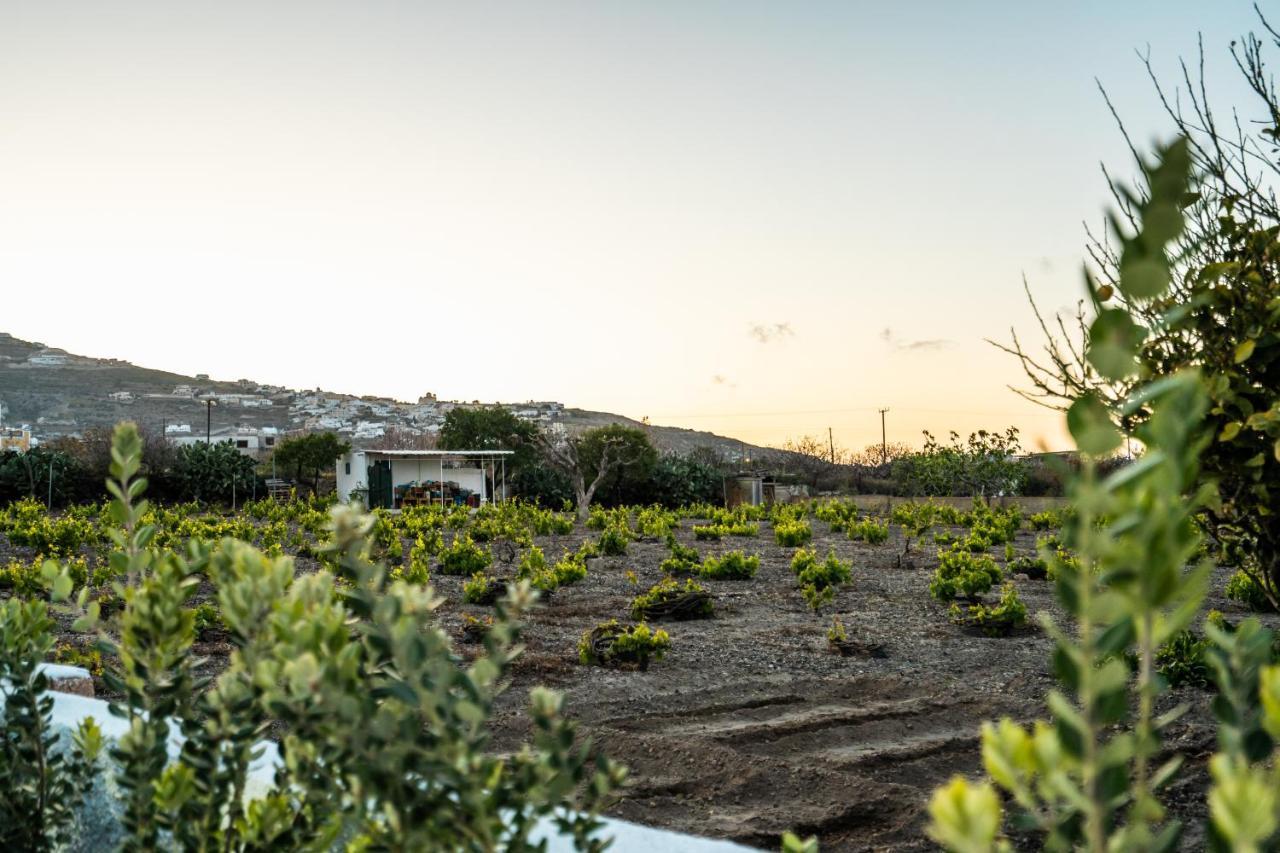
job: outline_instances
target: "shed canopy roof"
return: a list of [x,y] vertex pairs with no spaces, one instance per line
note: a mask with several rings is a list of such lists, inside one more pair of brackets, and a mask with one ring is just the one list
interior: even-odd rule
[[389,449],[385,450],[372,448],[354,450],[353,452],[369,455],[416,458],[414,457],[427,457],[432,458],[441,457],[476,456],[500,456],[513,455],[514,451],[490,449],[486,450],[441,450]]

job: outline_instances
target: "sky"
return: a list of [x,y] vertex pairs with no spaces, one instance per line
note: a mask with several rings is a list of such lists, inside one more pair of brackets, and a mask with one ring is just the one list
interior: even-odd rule
[[1007,340],[1011,326],[1036,340],[1022,278],[1047,310],[1070,307],[1079,296],[1085,221],[1098,224],[1108,198],[1099,163],[1132,176],[1130,158],[1094,80],[1104,83],[1139,144],[1170,134],[1135,51],[1147,51],[1168,80],[1203,33],[1211,91],[1223,104],[1243,103],[1227,45],[1256,24],[1248,2],[663,2],[96,2],[0,2],[0,331],[76,352],[180,372],[404,399],[551,400],[775,445],[807,433],[856,449],[881,439],[879,408],[887,408],[887,440],[918,444],[922,433],[1020,427],[1027,448],[1068,446],[1060,416],[1019,399],[1020,368],[983,339]]

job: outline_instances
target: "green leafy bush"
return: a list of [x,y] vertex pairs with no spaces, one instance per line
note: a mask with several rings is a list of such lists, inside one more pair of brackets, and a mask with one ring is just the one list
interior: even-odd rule
[[808,521],[796,519],[798,520],[784,520],[776,522],[774,527],[775,539],[778,544],[785,547],[797,547],[808,543],[812,537],[812,531]]
[[566,553],[555,565],[552,569],[558,585],[563,586],[570,585],[586,578],[588,573],[586,558],[580,553],[570,554]]
[[670,648],[671,642],[668,633],[661,629],[651,630],[647,624],[624,625],[615,620],[609,620],[584,633],[579,641],[579,659],[582,664],[616,667],[635,667],[643,671],[647,669],[651,660],[660,660]]
[[1225,589],[1225,594],[1229,599],[1237,601],[1256,612],[1270,612],[1274,610],[1263,588],[1255,579],[1243,570],[1238,570],[1229,579]]
[[699,573],[704,577],[712,579],[733,580],[744,580],[751,579],[757,573],[760,563],[759,556],[753,555],[748,557],[741,551],[732,551],[718,557],[709,555],[703,562]]
[[1032,579],[1041,579],[1046,577],[1048,573],[1048,566],[1046,560],[1040,557],[1032,555],[1020,555],[1006,563],[1006,571],[1011,574],[1023,574]]
[[1029,517],[1029,522],[1032,529],[1038,531],[1045,531],[1058,528],[1062,526],[1062,520],[1059,513],[1051,510],[1033,514]]
[[681,545],[672,535],[667,542],[670,552],[670,556],[662,561],[659,568],[663,572],[667,574],[679,574],[696,572],[700,569],[701,558],[697,550],[693,547]]
[[[532,744],[500,756],[491,747],[486,722],[518,656],[520,628],[513,618],[533,604],[528,585],[514,586],[483,639],[485,653],[463,667],[432,615],[441,602],[429,589],[392,580],[386,566],[369,560],[372,519],[348,506],[334,508],[327,563],[335,569],[295,578],[292,560],[267,556],[246,543],[228,540],[211,550],[201,544],[181,553],[151,547],[156,529],[145,522],[146,506],[138,504],[141,443],[132,426],[117,428],[112,463],[113,512],[125,605],[118,619],[119,640],[102,637],[117,661],[104,675],[129,728],[111,750],[122,811],[120,846],[128,850],[329,849],[339,837],[354,849],[448,850],[463,836],[497,849],[525,849],[536,821],[545,816],[586,849],[599,850],[602,844],[589,840],[602,799],[622,778],[620,770],[575,741],[557,695],[540,687],[531,693]],[[21,849],[46,849],[89,786],[100,740],[87,722],[63,763],[49,761],[48,696],[34,665],[49,653],[53,628],[42,603],[11,600],[0,611],[0,675],[12,685],[1,727],[18,752],[0,749],[0,776],[6,780],[0,828]],[[200,573],[214,585],[233,651],[226,668],[207,688],[196,675],[195,614],[186,607]],[[245,782],[261,731],[274,719],[287,731],[273,787],[253,801],[244,800]],[[75,602],[78,630],[93,629],[98,609],[82,592]],[[68,575],[51,577],[52,599],[65,602],[72,586]],[[185,736],[176,759],[168,754],[171,734]]]
[[1027,622],[1027,610],[1020,598],[1013,583],[1005,582],[999,600],[993,607],[982,604],[970,605],[963,608],[957,603],[952,604],[949,611],[951,620],[958,625],[976,628],[988,636],[995,637],[1007,636],[1015,629]]
[[488,550],[476,544],[468,534],[455,538],[451,545],[440,552],[440,570],[442,574],[453,576],[469,576],[488,568],[492,562],[492,555]]
[[849,524],[847,531],[848,538],[855,541],[863,541],[873,545],[884,543],[889,537],[889,524],[875,521],[869,517],[858,522]]
[[705,540],[716,541],[720,540],[727,532],[724,526],[717,524],[711,525],[695,525],[692,529],[693,534],[696,539],[701,541]]
[[213,630],[222,630],[223,626],[220,612],[216,604],[208,601],[193,608],[193,625],[197,637],[202,639]]
[[597,543],[597,547],[602,555],[609,556],[621,556],[627,554],[627,547],[631,537],[628,528],[618,525],[610,525],[603,530]]
[[37,851],[63,849],[74,841],[76,810],[97,784],[98,761],[104,747],[101,731],[91,717],[83,721],[66,744],[52,725],[53,698],[49,694],[49,679],[36,668],[52,652],[55,624],[44,601],[12,598],[0,604],[0,681],[5,683],[4,712],[0,717],[0,780],[4,785],[0,801],[0,846],[7,850]]
[[463,584],[463,599],[466,603],[483,606],[494,604],[506,591],[506,582],[482,572],[476,572]]
[[931,595],[937,600],[946,602],[958,597],[975,600],[990,589],[1003,578],[1000,568],[988,554],[976,555],[964,549],[954,547],[949,550],[938,552],[939,565],[929,588]]
[[668,576],[652,587],[645,593],[633,599],[631,607],[632,618],[638,621],[654,621],[663,619],[684,620],[710,618],[714,613],[714,601],[709,591],[691,578],[687,578],[683,585]]

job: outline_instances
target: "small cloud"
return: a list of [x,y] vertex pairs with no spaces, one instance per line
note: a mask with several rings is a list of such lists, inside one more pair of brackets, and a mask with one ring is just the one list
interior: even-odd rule
[[764,344],[782,338],[795,336],[789,321],[770,324],[752,324],[749,329],[749,334],[760,343]]
[[950,346],[953,342],[947,339],[924,339],[922,340],[912,341],[902,345],[902,348],[913,350],[929,350],[942,349]]
[[904,340],[898,337],[891,328],[885,327],[880,334],[880,338],[890,347],[900,350],[917,351],[940,350],[952,346],[955,342],[949,339],[932,339]]

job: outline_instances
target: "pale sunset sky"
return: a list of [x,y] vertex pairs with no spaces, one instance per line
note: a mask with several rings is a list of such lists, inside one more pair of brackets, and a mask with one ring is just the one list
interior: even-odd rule
[[1027,445],[1065,446],[1060,418],[1023,402],[1005,387],[1020,380],[1018,365],[982,340],[1007,337],[1011,324],[1035,338],[1020,286],[1023,273],[1047,309],[1070,306],[1078,296],[1084,220],[1098,224],[1107,196],[1098,163],[1132,176],[1125,147],[1094,84],[1103,81],[1141,144],[1169,133],[1134,50],[1147,50],[1169,79],[1203,32],[1210,81],[1222,104],[1244,104],[1226,48],[1256,23],[1249,2],[640,2],[0,2],[0,330],[77,352],[181,372],[412,399],[550,400],[775,444],[808,432],[856,449],[880,438],[879,407],[889,407],[889,439],[918,444],[921,432],[1020,426]]

